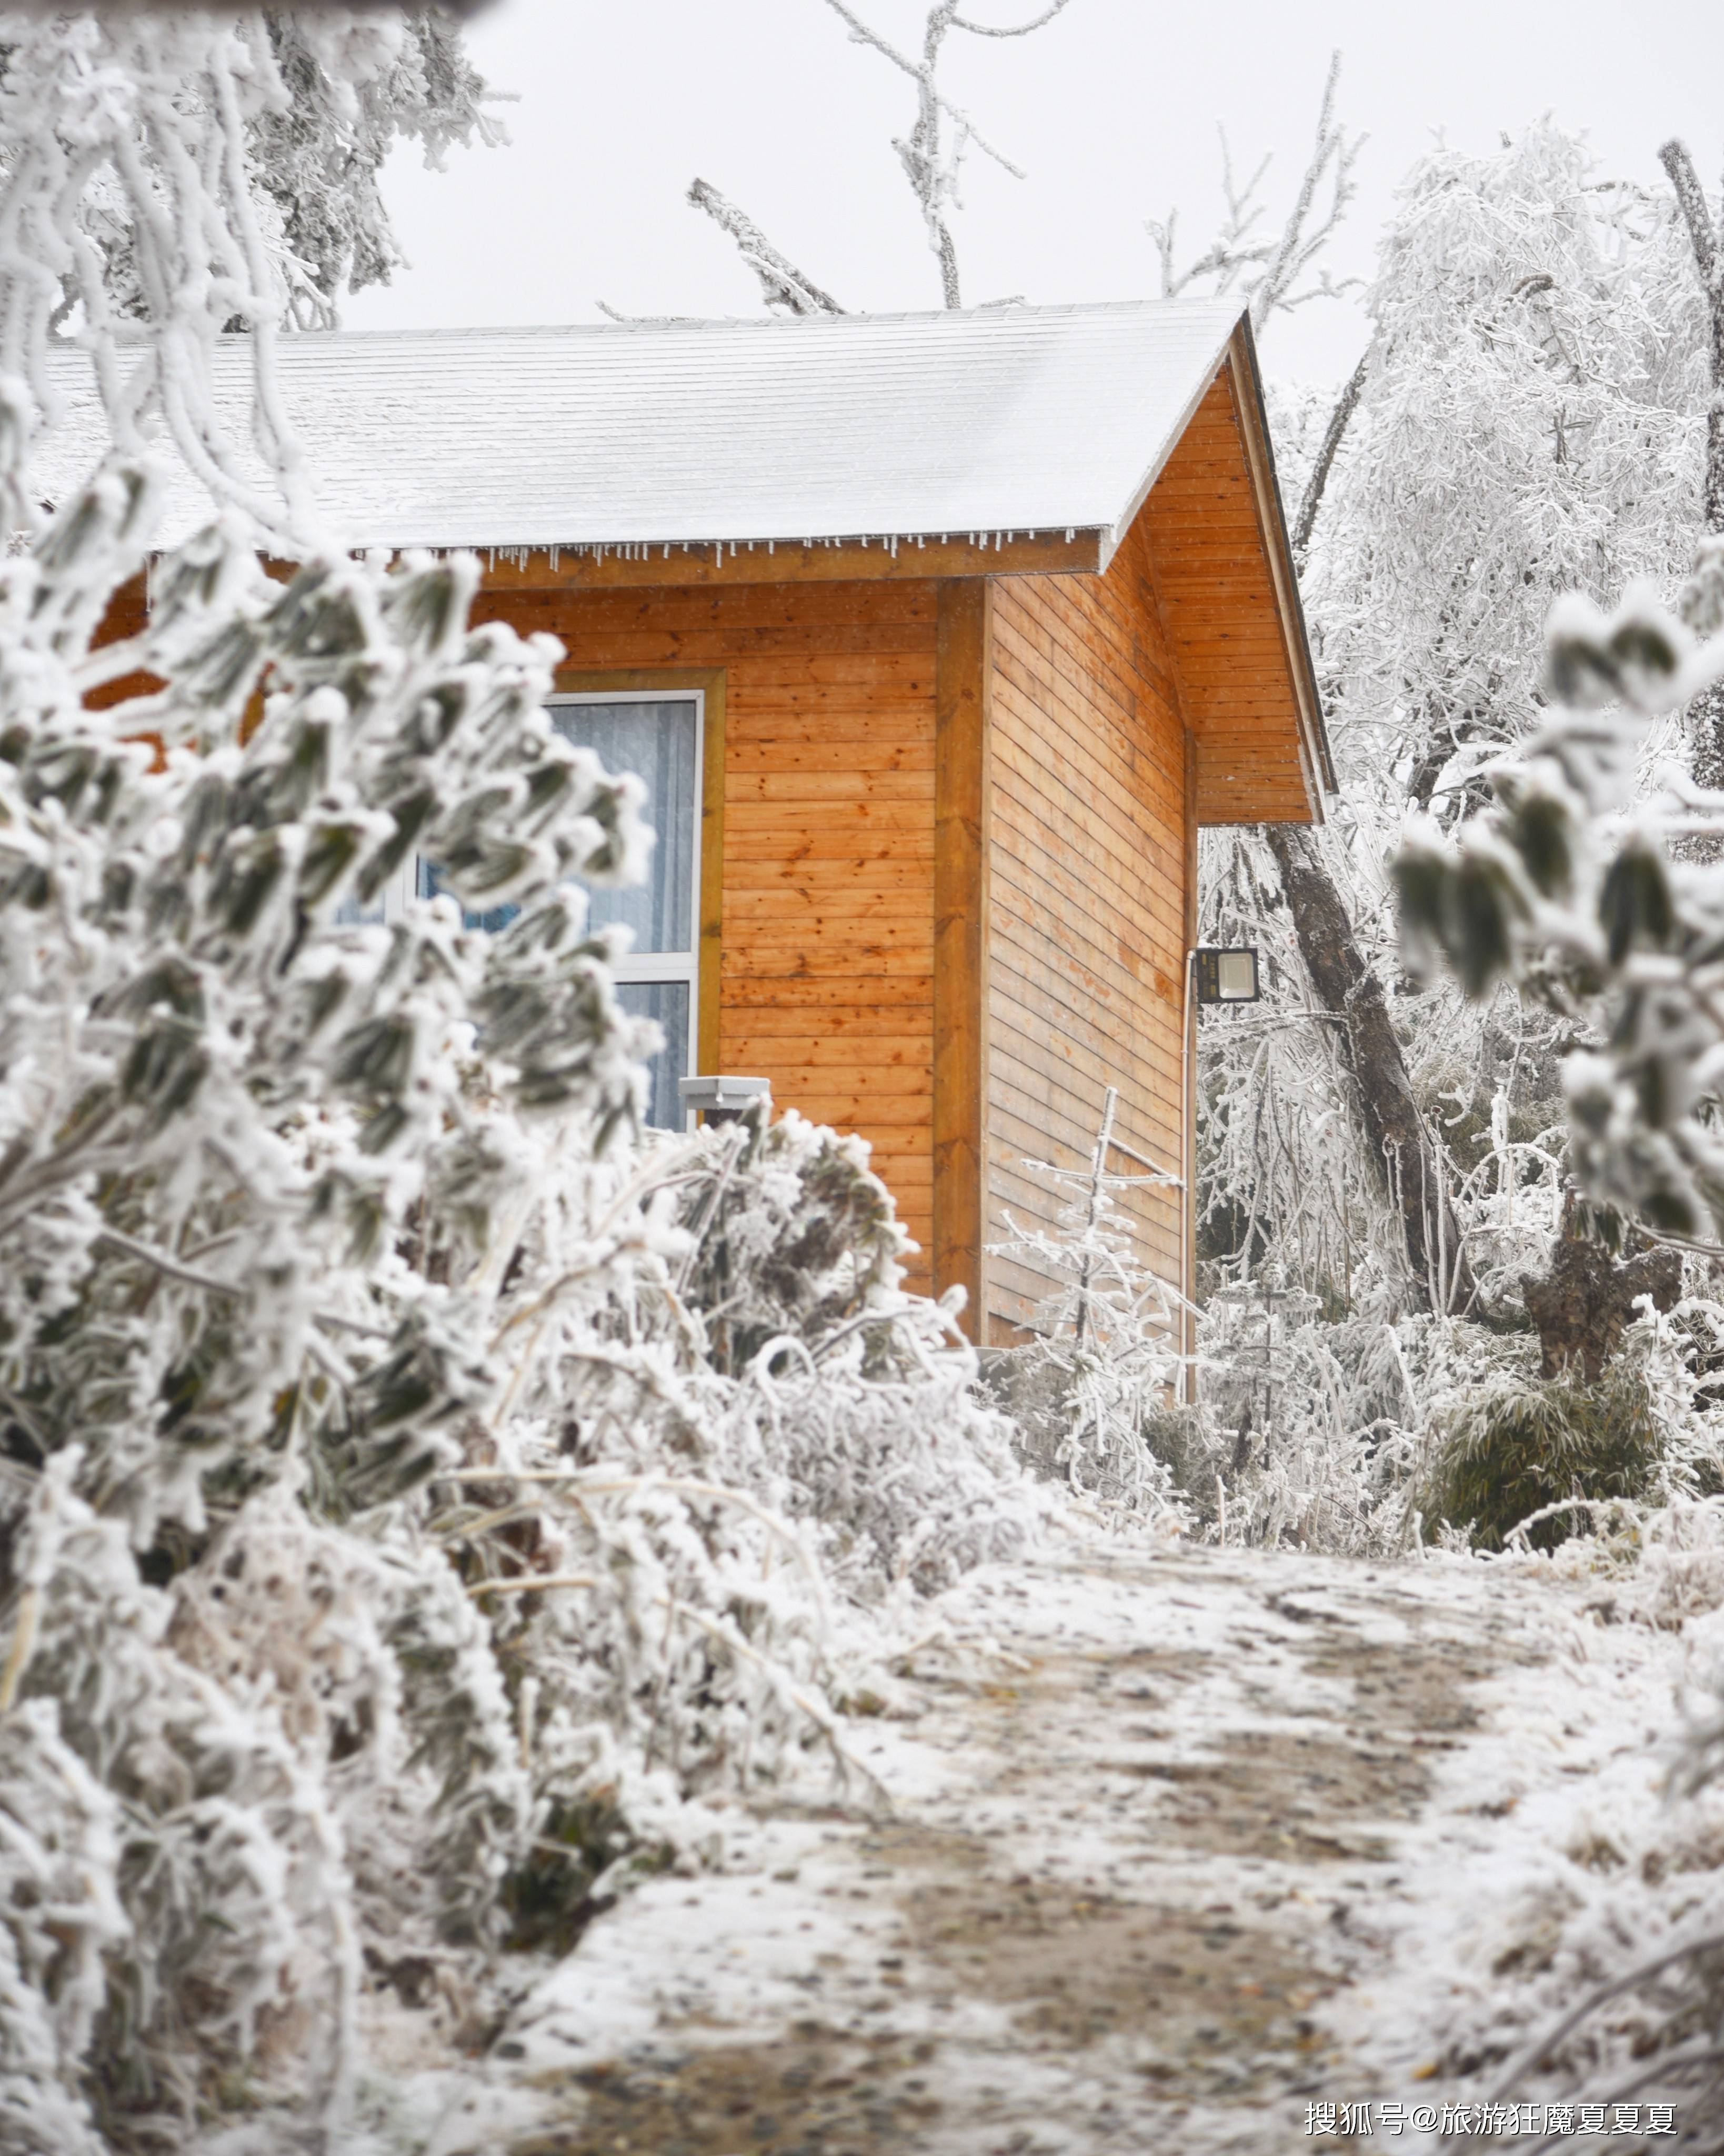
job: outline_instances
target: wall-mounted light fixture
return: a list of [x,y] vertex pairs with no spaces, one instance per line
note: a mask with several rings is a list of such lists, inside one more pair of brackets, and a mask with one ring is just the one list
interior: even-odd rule
[[1197,1001],[1201,1004],[1230,1004],[1257,1001],[1260,993],[1257,950],[1249,947],[1199,947],[1194,952]]
[[757,1101],[766,1099],[770,1116],[770,1081],[762,1076],[707,1075],[679,1079],[678,1091],[685,1109],[701,1114],[708,1126],[732,1122]]

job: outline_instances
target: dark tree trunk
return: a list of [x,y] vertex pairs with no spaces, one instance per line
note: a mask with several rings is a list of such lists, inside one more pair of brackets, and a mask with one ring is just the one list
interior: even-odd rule
[[1361,398],[1367,373],[1371,353],[1368,346],[1340,394],[1329,420],[1323,441],[1301,500],[1290,541],[1297,567],[1302,573],[1316,518],[1338,449]]
[[[1705,531],[1724,534],[1724,236],[1715,224],[1690,152],[1680,140],[1671,139],[1658,152],[1671,182],[1690,238],[1697,274],[1707,309],[1711,398],[1709,408],[1701,511]],[[1716,789],[1724,787],[1724,683],[1705,691],[1688,710],[1694,777],[1701,784]],[[1708,858],[1716,858],[1719,841],[1709,838],[1697,850]]]
[[1392,1024],[1383,985],[1362,955],[1344,905],[1307,829],[1300,825],[1265,825],[1265,837],[1277,861],[1306,975],[1321,1008],[1339,1019],[1374,1171],[1399,1214],[1408,1267],[1420,1298],[1457,1311],[1469,1304],[1475,1291],[1442,1174],[1412,1088],[1400,1043]]
[[1724,237],[1716,227],[1691,155],[1682,141],[1672,138],[1658,153],[1670,178],[1687,228],[1708,314],[1709,351],[1712,398],[1709,410],[1702,515],[1706,531],[1724,532]]
[[1542,1375],[1548,1379],[1578,1364],[1588,1383],[1596,1383],[1618,1348],[1638,1296],[1650,1293],[1657,1309],[1667,1312],[1680,1296],[1682,1265],[1678,1252],[1655,1248],[1619,1264],[1604,1248],[1578,1233],[1573,1193],[1565,1199],[1561,1229],[1547,1276],[1522,1276],[1521,1286],[1526,1306],[1539,1332],[1542,1351]]

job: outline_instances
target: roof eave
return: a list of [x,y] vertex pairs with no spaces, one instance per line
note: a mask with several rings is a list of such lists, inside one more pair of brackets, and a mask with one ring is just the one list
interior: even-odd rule
[[1095,573],[1100,567],[1108,534],[1094,526],[996,531],[904,533],[843,538],[705,541],[475,544],[433,549],[475,552],[486,561],[485,583],[491,589],[565,589],[593,587],[895,580],[936,578]]
[[1233,368],[1247,451],[1299,714],[1301,763],[1305,766],[1313,821],[1325,821],[1323,796],[1338,789],[1280,490],[1277,479],[1261,378],[1249,311],[1243,310],[1225,350]]

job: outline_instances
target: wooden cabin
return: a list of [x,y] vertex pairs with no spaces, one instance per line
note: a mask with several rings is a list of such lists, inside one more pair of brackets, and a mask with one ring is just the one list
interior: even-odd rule
[[[1049,1286],[1034,1268],[988,1252],[1017,1224],[1049,1226],[1060,1200],[1024,1160],[1080,1166],[1094,1147],[1106,1087],[1118,1087],[1117,1137],[1188,1182],[1197,831],[1206,824],[1320,820],[1331,771],[1246,316],[1231,301],[999,309],[928,316],[303,337],[282,347],[284,388],[335,525],[355,547],[476,547],[486,566],[479,613],[562,639],[558,723],[645,772],[660,834],[654,891],[603,905],[636,928],[624,998],[664,1022],[669,1043],[654,1096],[668,1120],[680,1072],[765,1075],[778,1106],[863,1134],[921,1250],[913,1286],[965,1288],[977,1338],[1017,1337]],[[1193,1225],[1179,1187],[1132,1193],[1145,1253],[1167,1280],[1190,1287]]]

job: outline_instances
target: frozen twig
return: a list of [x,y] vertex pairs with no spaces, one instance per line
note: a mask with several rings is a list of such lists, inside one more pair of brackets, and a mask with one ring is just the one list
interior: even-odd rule
[[1183,270],[1177,266],[1178,212],[1145,224],[1157,253],[1162,297],[1176,298],[1195,285],[1207,285],[1218,294],[1239,290],[1248,301],[1253,328],[1260,336],[1275,311],[1291,311],[1316,299],[1342,296],[1358,285],[1358,279],[1333,280],[1326,270],[1318,271],[1315,284],[1301,284],[1331,240],[1357,190],[1352,171],[1366,137],[1350,136],[1335,115],[1342,59],[1338,50],[1331,57],[1320,108],[1315,143],[1278,236],[1272,240],[1258,234],[1266,208],[1260,193],[1272,158],[1266,153],[1243,184],[1236,177],[1225,130],[1221,131],[1224,218],[1211,245]]

